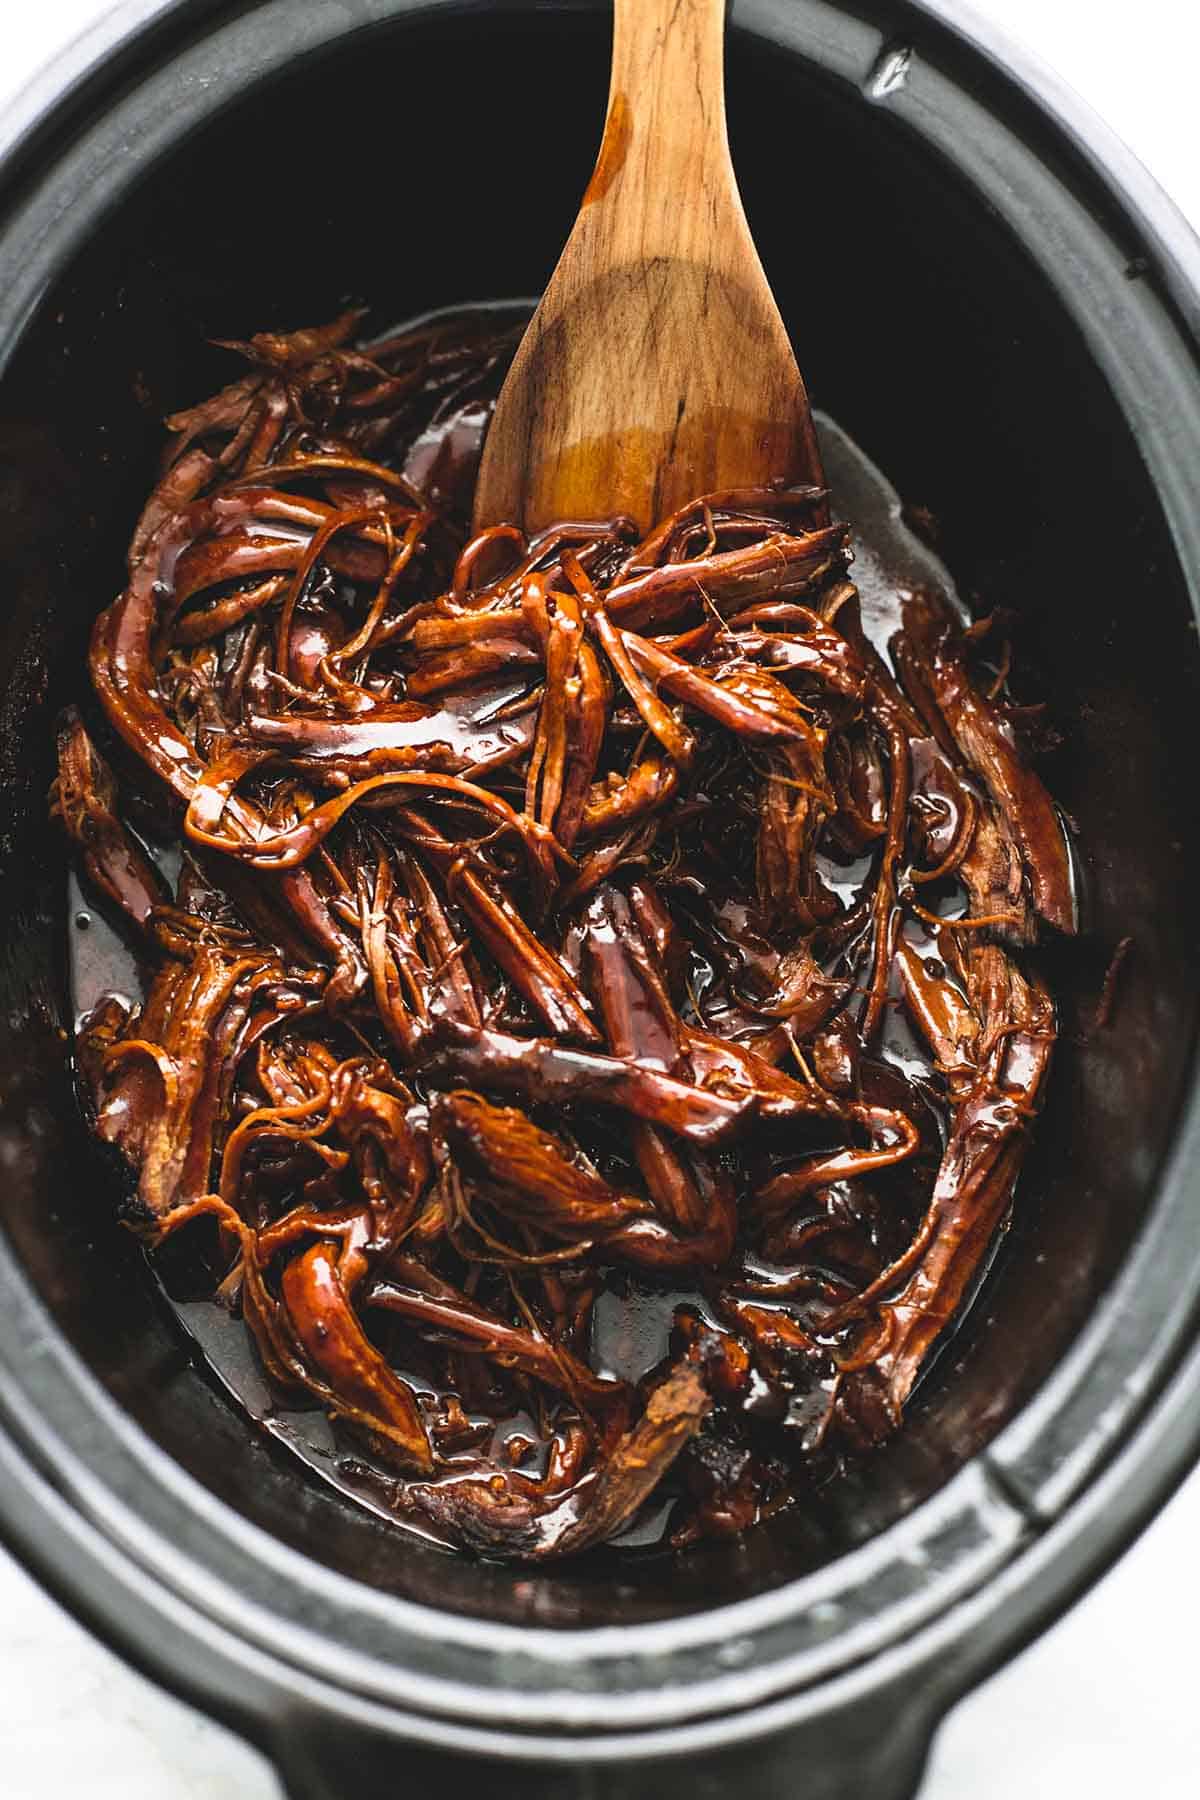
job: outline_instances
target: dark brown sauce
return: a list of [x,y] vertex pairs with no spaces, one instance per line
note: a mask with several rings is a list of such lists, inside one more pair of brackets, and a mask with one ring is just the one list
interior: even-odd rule
[[[247,1413],[323,1478],[359,1503],[433,1541],[454,1542],[455,1533],[401,1507],[404,1483],[388,1460],[332,1425],[319,1405],[282,1407],[239,1316],[196,1291],[205,1282],[184,1259],[158,1258],[155,1264],[165,1297],[215,1376]],[[528,749],[534,719],[524,679],[502,665],[440,712],[437,699],[409,693],[384,707],[314,723],[264,688],[256,697],[252,726],[261,744],[312,758],[363,759],[353,778],[366,776],[373,752],[392,739],[397,719],[410,724],[413,746],[445,745],[448,769],[467,747],[479,758],[482,728],[491,734],[490,766],[499,769]],[[837,514],[853,523],[854,576],[863,632],[886,667],[909,600],[921,593],[935,595],[946,616],[967,621],[946,569],[904,526],[898,498],[883,476],[831,420],[820,419],[821,444]],[[587,1359],[595,1373],[637,1386],[669,1369],[683,1335],[728,1330],[730,1313],[717,1311],[718,1289],[729,1277],[675,1281],[624,1267],[605,1271],[591,1312]],[[895,965],[891,966],[871,1072],[863,1076],[863,1094],[882,1107],[908,1093],[925,1136],[921,1153],[936,1159],[952,1130],[946,1076],[911,1023]],[[462,1402],[463,1476],[485,1464],[543,1478],[557,1437],[552,1409],[520,1405],[497,1417],[456,1391],[442,1387],[421,1364],[393,1364],[426,1409]],[[801,1279],[791,1258],[746,1253],[742,1286],[731,1289],[756,1329],[820,1333],[829,1307],[815,1298],[822,1279],[835,1286],[858,1274],[849,1188],[845,1242],[830,1234],[825,1277],[817,1265]],[[71,874],[67,913],[73,1006],[78,1020],[93,1016],[110,997],[127,1010],[146,998],[141,968],[125,934]],[[736,895],[723,911],[698,889],[693,902],[724,942],[691,943],[688,988],[699,1018],[721,1016],[723,1037],[737,1039],[738,981],[761,990],[778,961],[766,943],[759,954]],[[406,476],[441,501],[451,496],[486,427],[488,404],[469,393],[416,436],[404,464]],[[829,1382],[790,1394],[754,1370],[741,1404],[749,1420],[767,1420],[808,1454],[816,1452],[828,1421]],[[877,872],[877,853],[823,843],[813,863],[848,932],[869,932],[865,915]],[[938,983],[946,976],[937,917],[955,918],[965,907],[962,889],[952,881],[923,890],[927,922],[906,916],[901,938]],[[304,685],[341,643],[338,615],[309,608],[291,639],[287,677]],[[659,1544],[677,1516],[679,1497],[667,1484],[610,1541],[629,1547]],[[746,1151],[759,1190],[796,1164],[796,1141],[765,1122]],[[952,792],[941,801],[931,781],[926,841],[930,864],[949,854],[969,821]],[[598,1129],[590,1150],[611,1184],[637,1178],[628,1138]],[[875,1245],[880,1263],[900,1254],[915,1222],[879,1217]],[[632,995],[630,1032],[653,1062],[656,1015],[650,999]],[[177,851],[156,858],[173,890],[180,874]],[[830,1040],[821,1079],[836,1082],[839,1048]],[[440,1481],[454,1483],[458,1464],[451,1446]],[[692,904],[683,881],[675,898],[683,917]],[[820,1127],[809,1127],[813,1152],[825,1149]],[[980,1256],[973,1286],[981,1279],[991,1251]],[[1014,1063],[1005,1078],[1019,1083],[1023,1071]],[[717,804],[713,830],[724,830]]]

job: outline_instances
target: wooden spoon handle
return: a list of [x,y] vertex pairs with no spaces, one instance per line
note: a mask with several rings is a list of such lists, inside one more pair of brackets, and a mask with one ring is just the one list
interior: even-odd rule
[[730,169],[724,100],[723,47],[727,0],[614,0],[613,52],[607,118],[596,166],[583,205],[603,204],[613,249],[623,262],[657,254],[701,251],[703,261],[709,250],[705,195],[742,210]]
[[644,529],[700,494],[778,479],[821,482],[820,458],[803,384],[751,236],[730,162],[724,96],[725,0],[615,0],[613,57],[608,110],[600,152],[573,231],[501,393],[484,452],[476,498],[476,527],[508,519],[534,531],[559,521],[629,515]]

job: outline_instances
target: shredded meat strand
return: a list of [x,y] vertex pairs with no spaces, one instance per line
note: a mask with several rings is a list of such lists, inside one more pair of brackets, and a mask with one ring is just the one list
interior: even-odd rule
[[[90,701],[62,718],[53,805],[89,894],[136,942],[145,989],[137,1004],[108,999],[83,1022],[77,1046],[96,1128],[131,1170],[127,1221],[154,1250],[185,1229],[252,1334],[268,1377],[296,1403],[308,1396],[391,1486],[395,1511],[480,1554],[535,1560],[583,1552],[665,1506],[675,1543],[743,1528],[804,1495],[825,1459],[872,1446],[898,1426],[911,1391],[975,1285],[1006,1216],[1055,1043],[1055,1008],[1028,954],[1042,928],[1075,929],[1069,850],[1056,810],[1013,731],[1005,684],[942,596],[908,595],[890,646],[867,641],[850,579],[851,529],[828,521],[823,490],[779,485],[700,497],[639,541],[627,520],[566,524],[529,541],[510,524],[469,536],[469,508],[482,435],[516,336],[461,319],[362,345],[353,311],[325,326],[231,345],[250,370],[212,399],[172,417],[162,471],[131,538],[127,586],[94,623]],[[668,1320],[658,1360],[640,1364],[605,1338],[605,1317],[653,1301]],[[154,858],[167,845],[182,863],[169,886]]]

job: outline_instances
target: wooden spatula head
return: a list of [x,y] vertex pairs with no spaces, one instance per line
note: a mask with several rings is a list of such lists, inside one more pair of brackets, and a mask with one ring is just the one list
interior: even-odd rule
[[476,527],[510,520],[532,533],[556,522],[630,516],[643,530],[701,493],[781,479],[820,481],[820,466],[808,402],[791,347],[747,226],[729,159],[723,96],[724,0],[616,0],[612,81],[606,127],[598,161],[573,232],[507,376],[485,444],[475,507]]

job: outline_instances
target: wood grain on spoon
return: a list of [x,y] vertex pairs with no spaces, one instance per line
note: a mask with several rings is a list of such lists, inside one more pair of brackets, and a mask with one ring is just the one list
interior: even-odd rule
[[533,532],[560,520],[630,516],[644,529],[701,493],[780,478],[821,482],[820,462],[807,397],[787,335],[749,232],[729,157],[723,87],[724,0],[615,0],[612,75],[604,140],[574,228],[504,384],[485,446],[475,505],[476,527],[510,520]]

